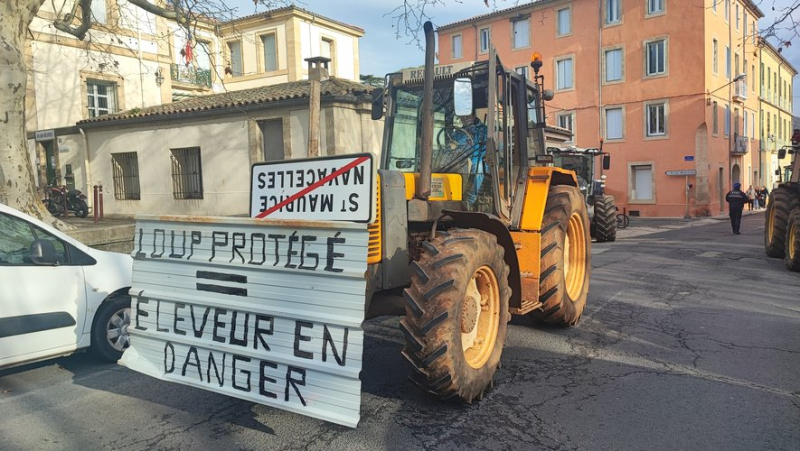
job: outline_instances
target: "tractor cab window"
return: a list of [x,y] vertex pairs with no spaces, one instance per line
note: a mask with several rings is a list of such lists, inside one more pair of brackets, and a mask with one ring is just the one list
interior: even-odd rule
[[[462,116],[455,115],[452,80],[435,84],[433,98],[432,173],[443,173],[460,174],[462,178],[462,199],[468,203],[471,210],[492,211],[492,186],[486,158],[487,132],[486,124],[488,111],[486,107],[486,99],[476,99],[475,103],[478,107],[470,115]],[[418,174],[422,131],[422,86],[401,86],[392,91],[394,111],[387,120],[386,127],[389,127],[389,145],[386,159],[387,169]]]

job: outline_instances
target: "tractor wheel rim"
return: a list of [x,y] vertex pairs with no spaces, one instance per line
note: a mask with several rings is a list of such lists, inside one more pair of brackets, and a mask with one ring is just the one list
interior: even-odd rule
[[566,290],[569,298],[573,300],[577,299],[580,295],[584,285],[586,274],[586,245],[584,225],[582,220],[579,214],[572,214],[569,220],[564,249],[564,267]]
[[796,249],[795,248],[797,230],[796,221],[790,227],[787,243],[787,254],[789,261],[794,261]]
[[465,325],[466,315],[462,314],[461,334],[462,348],[467,365],[475,369],[479,369],[484,366],[489,359],[494,349],[499,328],[500,304],[499,286],[493,270],[487,266],[481,266],[473,275],[468,284],[464,300],[465,306],[464,311],[471,309],[476,309],[476,319]]
[[773,208],[774,209],[770,209],[767,220],[766,230],[767,232],[767,239],[768,243],[772,243],[773,236],[774,230],[773,232],[773,228],[775,209]]

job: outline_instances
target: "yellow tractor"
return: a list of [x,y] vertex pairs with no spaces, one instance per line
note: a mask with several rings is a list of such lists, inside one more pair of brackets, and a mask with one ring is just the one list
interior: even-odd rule
[[783,258],[785,266],[791,271],[800,272],[800,156],[800,129],[795,129],[792,136],[791,145],[779,149],[778,160],[783,160],[788,154],[791,156],[790,163],[784,167],[784,173],[779,168],[775,174],[780,177],[781,183],[770,194],[765,215],[765,247],[767,255],[771,257]]
[[467,403],[481,398],[491,384],[499,364],[511,315],[530,315],[540,321],[563,326],[576,325],[586,304],[590,274],[590,223],[575,173],[552,165],[553,157],[546,152],[544,100],[552,100],[553,92],[543,90],[544,79],[538,72],[543,62],[536,53],[531,64],[536,74],[534,83],[502,64],[493,49],[487,61],[462,66],[433,67],[433,26],[426,24],[426,69],[386,75],[385,87],[373,94],[373,118],[386,120],[379,180],[378,222],[370,226],[373,246],[369,262],[367,299],[375,309],[388,294],[403,296],[406,316],[399,322],[406,341],[403,354],[413,368],[412,381],[439,398],[459,398]]

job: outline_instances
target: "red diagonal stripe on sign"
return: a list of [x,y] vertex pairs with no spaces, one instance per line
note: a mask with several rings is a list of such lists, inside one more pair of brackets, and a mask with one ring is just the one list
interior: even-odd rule
[[263,218],[299,198],[307,194],[317,188],[327,183],[358,165],[366,161],[371,157],[368,156],[363,156],[356,159],[324,178],[305,188],[281,202],[257,215],[256,218]]

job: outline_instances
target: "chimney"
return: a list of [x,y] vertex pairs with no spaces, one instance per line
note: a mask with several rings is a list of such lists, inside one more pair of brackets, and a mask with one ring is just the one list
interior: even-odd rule
[[320,131],[319,127],[321,103],[321,82],[329,79],[328,70],[328,64],[331,60],[325,57],[314,57],[305,59],[308,63],[308,72],[310,88],[309,103],[309,136],[307,157],[311,158],[319,156],[319,151]]

